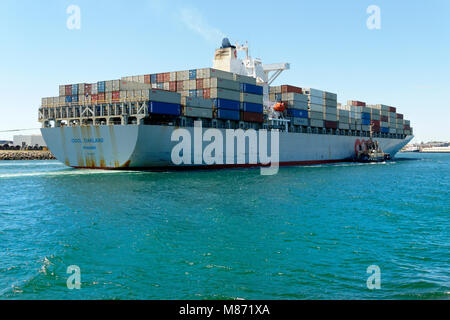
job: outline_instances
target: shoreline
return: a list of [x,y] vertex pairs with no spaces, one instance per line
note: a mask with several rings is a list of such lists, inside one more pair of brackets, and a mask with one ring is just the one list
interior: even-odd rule
[[33,151],[13,150],[0,150],[0,161],[9,161],[32,160],[56,160],[56,159],[50,151]]

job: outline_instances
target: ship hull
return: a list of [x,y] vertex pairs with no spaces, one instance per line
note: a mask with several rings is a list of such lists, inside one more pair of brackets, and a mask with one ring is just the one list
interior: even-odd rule
[[[50,150],[58,160],[71,167],[78,168],[111,169],[146,169],[150,170],[167,169],[181,170],[202,169],[211,169],[261,166],[261,157],[256,161],[251,161],[249,156],[250,152],[248,143],[244,146],[245,162],[239,156],[239,151],[236,146],[232,155],[227,157],[227,146],[224,138],[223,145],[223,160],[208,164],[202,157],[204,149],[210,143],[203,141],[203,135],[207,128],[201,129],[200,133],[193,128],[180,128],[192,138],[190,145],[192,160],[178,165],[173,162],[173,150],[182,140],[172,138],[174,131],[179,128],[169,126],[147,125],[127,125],[125,126],[92,126],[45,128],[41,129],[42,134]],[[309,165],[350,161],[355,157],[355,142],[368,138],[349,136],[279,132],[279,150],[277,162],[280,166]],[[404,139],[375,138],[384,152],[389,153],[393,157],[408,143],[412,140],[413,136],[408,136]],[[267,155],[272,153],[271,142],[273,138],[269,132],[267,139]],[[226,129],[214,129],[219,133],[226,137]],[[197,148],[195,141],[200,141],[201,148]]]

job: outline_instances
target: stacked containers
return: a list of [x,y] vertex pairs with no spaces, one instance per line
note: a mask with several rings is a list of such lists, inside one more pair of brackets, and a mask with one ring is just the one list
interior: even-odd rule
[[340,108],[338,108],[338,120],[339,122],[338,127],[339,129],[350,130],[350,111],[345,109],[342,107]]
[[309,117],[308,108],[308,96],[303,94],[303,89],[298,87],[284,85],[280,87],[281,95],[281,99],[287,107],[287,116],[293,125],[309,126],[309,122],[308,115]]
[[325,126],[328,129],[338,129],[338,121],[337,100],[337,94],[323,91],[323,106],[324,106],[323,110],[324,114]]
[[348,103],[352,108],[352,110],[356,110],[356,115],[357,117],[360,113],[360,120],[358,117],[357,122],[357,128],[359,131],[359,126],[361,126],[360,130],[365,131],[370,131],[371,121],[372,112],[371,108],[367,107],[365,102],[357,101],[348,101]]
[[166,91],[162,90],[152,89],[148,91],[149,93],[148,97],[149,103],[149,113],[158,115],[181,116],[181,96],[179,93]]
[[310,123],[310,127],[324,128],[324,108],[323,103],[324,99],[323,96],[324,92],[316,89],[308,88],[303,90],[304,94],[308,95],[308,104]]
[[381,107],[373,105],[371,107],[370,105],[371,113],[371,127],[372,131],[377,133],[381,132]]
[[[263,114],[263,87],[252,83],[242,82],[244,83],[240,83],[240,101],[241,119],[242,121],[262,123],[264,119]],[[241,77],[241,80],[245,81],[246,80]],[[239,84],[236,80],[235,82]]]
[[197,97],[181,97],[182,112],[186,117],[199,118],[204,118],[211,119],[213,116],[213,104],[211,99],[205,99]]

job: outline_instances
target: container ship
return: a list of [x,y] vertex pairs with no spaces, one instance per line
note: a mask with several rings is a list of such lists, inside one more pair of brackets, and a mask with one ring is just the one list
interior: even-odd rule
[[59,86],[59,96],[43,98],[39,111],[39,120],[42,124],[41,131],[47,145],[58,160],[73,168],[104,169],[141,169],[148,170],[249,167],[264,167],[274,163],[278,166],[323,164],[352,161],[369,139],[376,141],[383,151],[395,156],[413,137],[413,131],[408,120],[392,106],[380,104],[369,105],[361,101],[349,101],[345,104],[339,103],[335,93],[292,85],[272,86],[273,82],[285,71],[290,69],[290,63],[263,64],[261,60],[249,57],[247,45],[231,45],[228,39],[224,39],[221,47],[214,52],[213,68],[193,69],[182,71],[124,77],[116,80]]

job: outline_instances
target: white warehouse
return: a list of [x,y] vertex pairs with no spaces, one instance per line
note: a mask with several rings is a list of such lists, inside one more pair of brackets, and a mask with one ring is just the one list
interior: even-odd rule
[[22,147],[23,145],[33,147],[36,145],[44,147],[46,147],[46,144],[42,136],[43,135],[15,135],[13,138],[13,145]]

